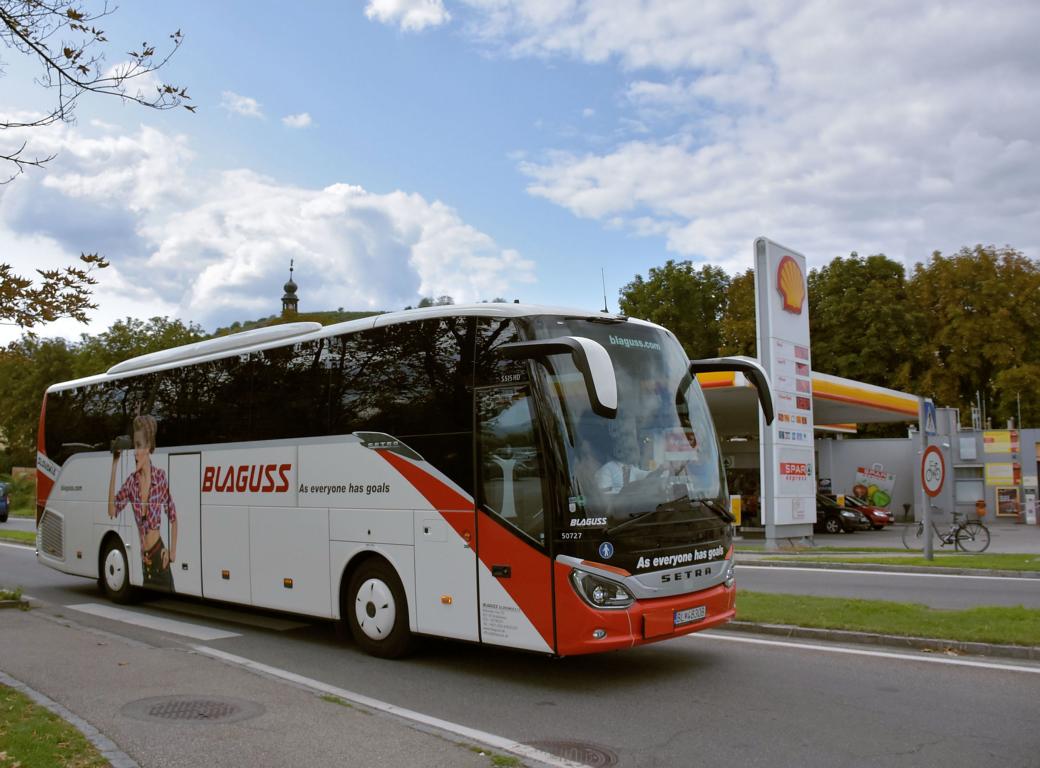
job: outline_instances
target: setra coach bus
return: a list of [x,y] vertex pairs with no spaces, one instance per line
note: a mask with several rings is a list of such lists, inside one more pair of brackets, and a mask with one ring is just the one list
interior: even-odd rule
[[740,369],[755,383],[767,421],[773,417],[768,385],[757,362],[742,357],[689,362],[674,335],[662,327],[617,315],[511,304],[481,304],[409,310],[323,327],[315,323],[292,323],[216,338],[127,360],[99,375],[50,386],[43,401],[38,439],[38,560],[65,573],[95,578],[105,596],[123,603],[144,588],[344,621],[361,649],[384,658],[403,655],[416,635],[432,635],[566,656],[635,646],[723,624],[734,616],[733,529],[717,437],[695,374]]

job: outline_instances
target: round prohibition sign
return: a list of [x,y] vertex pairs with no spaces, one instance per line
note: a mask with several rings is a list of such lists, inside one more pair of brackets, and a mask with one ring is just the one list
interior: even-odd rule
[[928,446],[925,450],[922,458],[921,471],[921,479],[925,493],[930,497],[937,497],[942,489],[945,478],[945,464],[943,456],[938,446]]

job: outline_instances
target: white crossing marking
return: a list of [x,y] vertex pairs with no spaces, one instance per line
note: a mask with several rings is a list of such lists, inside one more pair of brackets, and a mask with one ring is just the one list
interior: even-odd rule
[[229,632],[200,625],[163,618],[144,613],[135,612],[103,604],[87,603],[88,604],[68,605],[67,608],[96,616],[150,629],[192,638],[197,640],[210,641],[241,636],[237,633]]

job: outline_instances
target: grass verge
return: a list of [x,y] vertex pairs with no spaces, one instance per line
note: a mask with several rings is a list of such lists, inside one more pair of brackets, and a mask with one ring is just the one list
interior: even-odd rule
[[[14,541],[25,543],[34,543],[36,536],[35,531],[25,531],[9,529],[0,530],[0,540],[4,539]],[[1,763],[0,768],[4,768]]]
[[102,768],[109,765],[92,744],[74,727],[14,689],[0,685],[0,768]]
[[990,570],[1029,571],[1040,572],[1040,554],[964,554],[936,554],[932,560],[927,560],[923,556],[883,557],[857,557],[853,558],[800,556],[796,557],[783,556],[776,558],[789,561],[806,562],[899,565]]
[[987,606],[961,610],[940,610],[917,604],[883,601],[737,591],[737,620],[757,623],[786,624],[805,627],[846,630],[915,637],[935,638],[955,641],[1034,646],[1040,644],[1040,610],[1021,607]]

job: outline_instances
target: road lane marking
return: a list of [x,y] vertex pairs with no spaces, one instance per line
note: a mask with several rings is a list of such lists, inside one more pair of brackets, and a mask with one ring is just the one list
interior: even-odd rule
[[145,628],[187,637],[197,640],[210,641],[241,636],[240,634],[216,629],[200,625],[158,617],[101,604],[87,603],[88,604],[66,605],[67,608],[100,617]]
[[713,632],[709,630],[685,636],[689,639],[711,639],[742,643],[773,646],[840,654],[925,662],[977,668],[1040,674],[1040,666],[1032,667],[978,661],[940,656],[921,655],[850,648],[846,647],[747,637],[741,637]]
[[958,574],[923,573],[915,572],[862,570],[819,568],[812,568],[793,566],[758,566],[737,562],[736,566],[738,574],[740,570],[794,571],[808,573],[820,573],[886,576],[904,576],[932,578],[975,579],[981,580],[1018,581],[1036,583],[1039,579],[1026,577],[1016,577]]
[[262,674],[287,681],[321,693],[336,696],[351,703],[406,719],[424,726],[435,728],[523,758],[529,759],[556,768],[589,768],[585,764],[567,760],[507,738],[404,708],[285,670],[205,646],[196,645],[191,648],[202,654],[237,665]]
[[149,607],[155,608],[165,611],[184,614],[206,619],[242,624],[280,632],[312,626],[307,623],[260,615],[252,615],[239,611],[227,609],[209,605],[201,605],[169,599],[149,600]]

